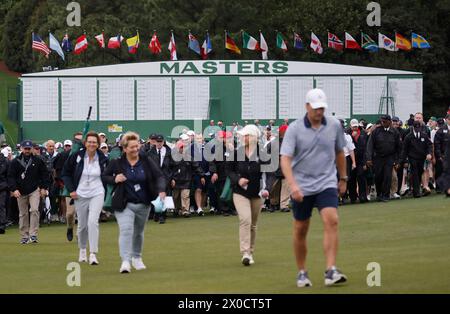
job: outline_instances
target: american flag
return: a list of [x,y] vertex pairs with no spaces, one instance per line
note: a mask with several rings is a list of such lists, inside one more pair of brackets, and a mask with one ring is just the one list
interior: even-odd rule
[[344,45],[342,41],[334,34],[330,33],[328,33],[328,47],[331,48],[332,48],[338,51],[342,51],[344,49]]
[[42,52],[45,56],[47,58],[51,51],[47,46],[43,40],[41,39],[39,35],[33,33],[32,36],[32,49],[38,50],[38,51]]

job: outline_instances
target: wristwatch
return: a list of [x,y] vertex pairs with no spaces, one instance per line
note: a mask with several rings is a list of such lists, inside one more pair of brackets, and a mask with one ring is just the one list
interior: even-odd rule
[[341,177],[338,179],[346,182],[348,181],[348,176],[342,176],[344,177]]

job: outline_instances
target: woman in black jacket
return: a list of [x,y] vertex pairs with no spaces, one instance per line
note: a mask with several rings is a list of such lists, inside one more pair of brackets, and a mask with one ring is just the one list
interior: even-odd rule
[[242,145],[235,153],[234,161],[226,162],[227,172],[233,188],[233,201],[238,213],[240,223],[239,226],[240,251],[242,255],[242,262],[246,267],[254,263],[253,255],[255,247],[256,231],[256,227],[262,204],[262,198],[267,198],[270,196],[265,186],[272,186],[272,182],[274,178],[272,172],[267,178],[263,171],[262,165],[266,163],[262,158],[262,151],[259,150],[258,140],[260,133],[258,129],[255,125],[247,125],[242,130],[237,132],[242,138]]
[[104,204],[105,188],[101,179],[101,175],[106,167],[108,161],[104,154],[99,150],[100,139],[97,133],[93,132],[88,132],[84,144],[85,148],[71,155],[67,160],[64,165],[61,176],[65,186],[73,199],[78,219],[78,245],[80,250],[79,255],[79,262],[87,262],[87,255],[86,250],[88,238],[90,251],[89,262],[90,265],[99,265],[97,260],[99,233],[99,217]]
[[131,265],[137,270],[144,270],[146,267],[142,260],[142,254],[144,235],[144,228],[150,212],[151,196],[158,193],[161,200],[165,200],[167,181],[162,172],[156,163],[144,153],[140,154],[140,148],[139,135],[133,132],[128,132],[122,138],[121,142],[124,154],[118,159],[112,161],[105,171],[102,177],[104,183],[114,185],[112,197],[111,209],[115,211],[115,216],[119,226],[119,249],[122,262],[120,269],[120,273],[129,273],[131,270]]

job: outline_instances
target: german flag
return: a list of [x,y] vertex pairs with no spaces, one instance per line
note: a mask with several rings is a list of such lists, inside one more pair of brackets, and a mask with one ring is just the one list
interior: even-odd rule
[[225,31],[225,48],[235,53],[240,55],[241,53],[240,49],[238,47],[232,38],[229,36],[227,31]]

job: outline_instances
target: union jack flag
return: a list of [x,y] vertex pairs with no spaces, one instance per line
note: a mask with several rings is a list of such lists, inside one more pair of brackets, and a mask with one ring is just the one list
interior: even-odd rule
[[328,32],[328,47],[334,49],[338,51],[342,51],[344,49],[344,45],[342,41],[334,34]]

